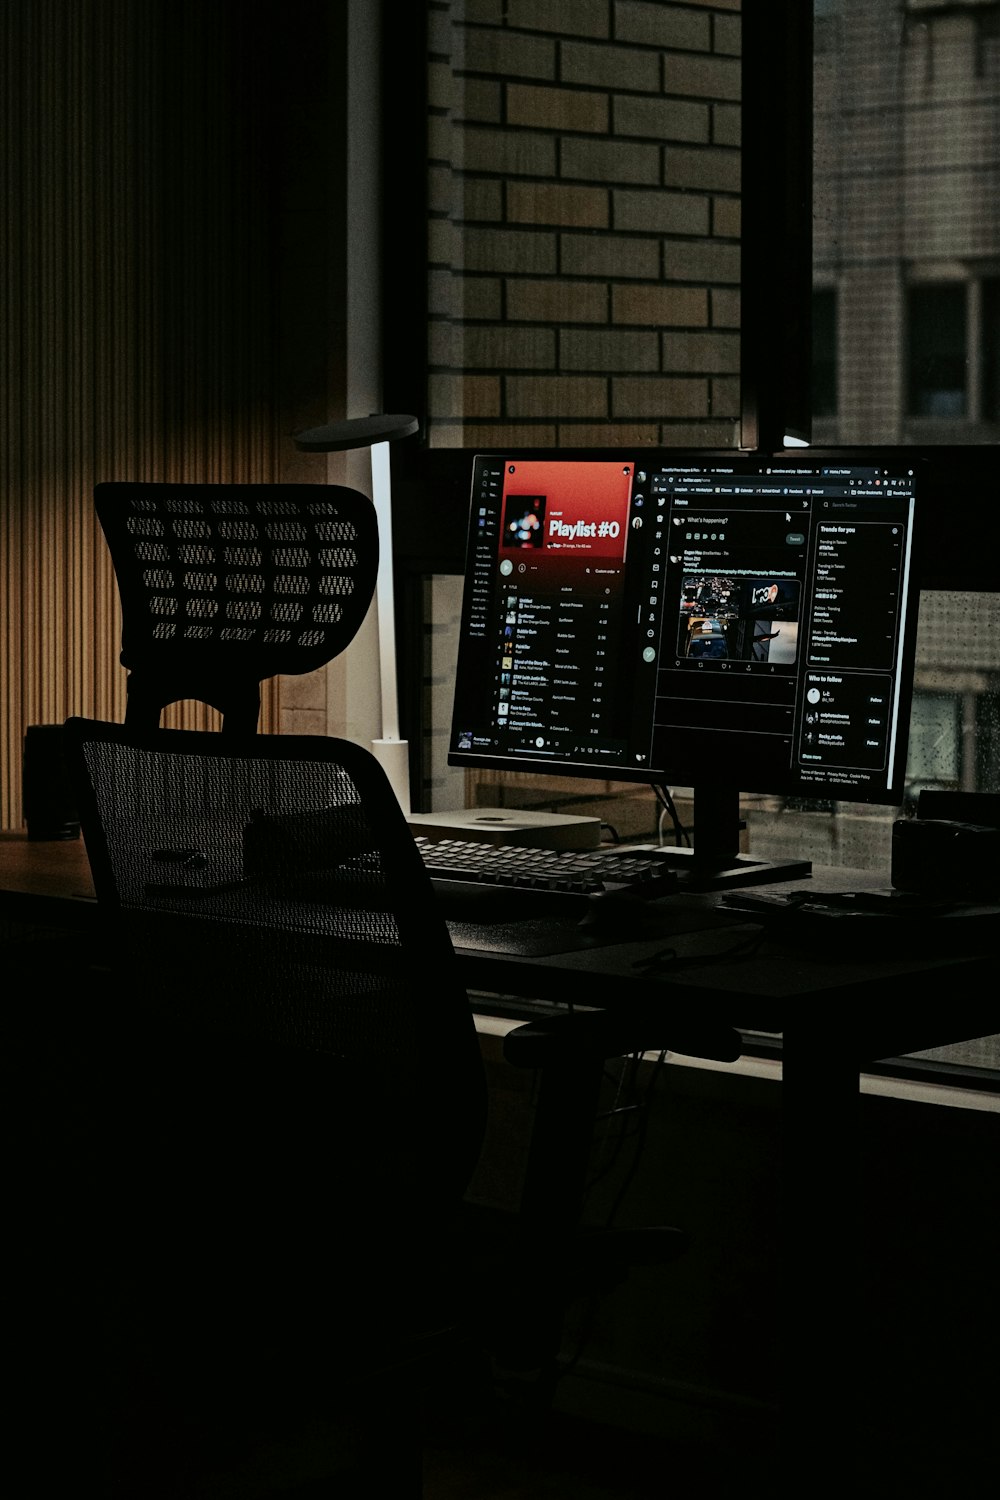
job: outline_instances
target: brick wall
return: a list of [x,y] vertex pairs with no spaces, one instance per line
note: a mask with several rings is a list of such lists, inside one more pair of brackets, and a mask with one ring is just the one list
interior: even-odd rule
[[740,0],[713,0],[683,5],[637,0],[453,0],[431,14],[430,223],[430,441],[434,446],[655,444],[729,446],[739,438]]

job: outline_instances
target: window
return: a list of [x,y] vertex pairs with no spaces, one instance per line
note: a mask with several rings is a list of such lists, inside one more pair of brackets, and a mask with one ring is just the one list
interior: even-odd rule
[[968,343],[965,287],[961,284],[910,287],[908,298],[908,414],[919,417],[962,418],[968,413],[967,386]]
[[897,0],[875,0],[863,6],[826,1],[816,5],[813,75],[813,283],[823,294],[814,312],[813,337],[817,355],[824,349],[828,289],[836,289],[839,359],[836,409],[831,409],[820,365],[813,391],[813,440],[831,443],[996,443],[1000,437],[1000,322],[997,311],[1000,198],[996,193],[997,143],[1000,138],[1000,5],[993,0],[972,4],[908,2],[901,16]]
[[959,699],[955,696],[937,693],[916,694],[911,717],[911,734],[907,778],[911,795],[923,788],[957,789],[961,784],[960,775],[961,727]]
[[908,288],[907,309],[908,343],[907,347],[908,413],[911,417],[937,419],[954,424],[969,418],[971,425],[996,423],[1000,415],[997,372],[1000,361],[1000,338],[998,334],[998,283],[996,278],[971,276],[958,282],[915,284]]
[[[413,410],[413,375],[427,376],[426,457],[419,483],[455,497],[454,536],[463,534],[470,452],[502,442],[527,446],[608,445],[620,442],[720,448],[745,442],[747,350],[775,349],[750,380],[787,379],[787,343],[810,319],[812,440],[820,444],[976,443],[1000,438],[1000,201],[992,190],[1000,116],[1000,36],[983,18],[1000,4],[963,7],[949,21],[941,7],[909,6],[902,19],[895,0],[860,7],[830,0],[817,5],[814,38],[792,1],[741,15],[737,5],[711,3],[537,8],[514,1],[496,9],[455,0],[426,9],[428,259],[423,274],[423,350],[401,385],[402,318],[387,317],[394,409]],[[741,295],[741,279],[779,256],[802,258],[783,231],[797,219],[811,231],[813,302],[803,310],[778,276],[766,299]],[[770,106],[787,77],[802,88],[781,98],[784,110],[812,108],[811,199],[799,190],[803,157],[774,151],[796,135]],[[966,638],[948,621],[935,636],[955,674],[967,655]],[[429,745],[444,726],[426,729],[425,806],[454,794],[453,777],[435,787]],[[389,288],[411,273],[410,243],[389,235]],[[976,693],[988,690],[978,677],[962,710],[966,725]],[[400,63],[398,80],[413,79],[411,46]],[[423,695],[439,720],[448,694]]]

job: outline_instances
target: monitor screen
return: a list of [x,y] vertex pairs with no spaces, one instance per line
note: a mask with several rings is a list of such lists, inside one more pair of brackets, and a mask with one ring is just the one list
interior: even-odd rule
[[897,805],[903,798],[917,606],[913,561],[918,462],[866,459],[862,455],[694,456],[659,450],[628,454],[480,454],[474,460],[462,617],[449,764],[695,788],[696,826],[711,824],[710,800],[744,791]]

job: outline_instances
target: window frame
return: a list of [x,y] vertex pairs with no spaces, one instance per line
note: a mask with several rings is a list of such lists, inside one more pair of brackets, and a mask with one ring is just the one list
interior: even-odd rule
[[[423,576],[463,571],[471,448],[433,448],[427,443],[428,299],[426,257],[413,253],[423,238],[400,226],[426,226],[429,209],[427,181],[427,70],[412,64],[429,53],[428,6],[382,0],[381,92],[383,111],[408,121],[406,130],[384,123],[380,161],[381,189],[382,409],[414,413],[421,435],[393,447],[393,533],[401,731],[411,745],[411,787],[422,785]],[[813,109],[813,7],[798,0],[775,0],[775,4],[743,8],[742,263],[741,452],[782,450],[788,433],[811,437]],[[989,549],[968,547],[964,528],[946,528],[934,536],[920,560],[922,588],[993,592],[997,586]],[[905,446],[932,458],[940,472],[985,472],[982,446],[936,442],[927,448],[915,429]],[[991,486],[976,484],[968,525],[986,535],[991,521]]]

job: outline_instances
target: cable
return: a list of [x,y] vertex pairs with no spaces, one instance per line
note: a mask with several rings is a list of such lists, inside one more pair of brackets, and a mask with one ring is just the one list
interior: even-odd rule
[[653,783],[653,790],[661,809],[659,824],[659,833],[661,845],[663,841],[663,818],[664,814],[670,817],[674,832],[675,841],[678,846],[691,847],[691,838],[688,830],[681,821],[675,804],[670,789],[664,785],[657,783]]
[[[638,1076],[645,1054],[637,1052],[626,1056],[619,1074],[616,1100],[621,1097],[627,1075],[635,1102],[622,1106],[615,1105],[604,1114],[604,1118],[611,1119],[627,1114],[631,1120],[638,1121],[637,1137],[631,1165],[616,1193],[605,1219],[604,1229],[612,1230],[619,1210],[633,1182],[644,1151],[648,1132],[648,1117],[652,1097],[664,1071],[668,1052],[661,1049],[654,1063],[650,1077],[644,1089],[638,1089]],[[583,1356],[592,1336],[599,1308],[608,1291],[607,1285],[598,1284],[585,1299],[581,1319],[575,1335],[575,1346],[571,1352],[557,1360],[553,1378],[556,1383],[572,1372]],[[590,1187],[610,1170],[621,1151],[625,1136],[621,1132],[611,1162],[592,1180]]]
[[761,925],[759,929],[723,950],[710,953],[691,953],[680,956],[674,948],[664,948],[651,955],[634,961],[631,968],[647,973],[661,973],[671,969],[680,970],[693,965],[700,967],[726,961],[730,959],[751,956],[764,942],[768,935],[765,927]]
[[[598,1117],[606,1122],[617,1121],[619,1125],[610,1155],[596,1165],[587,1187],[588,1193],[611,1173],[618,1163],[627,1141],[631,1135],[634,1143],[632,1161],[605,1218],[605,1228],[611,1228],[639,1167],[648,1134],[648,1117],[651,1099],[664,1068],[667,1052],[663,1049],[658,1055],[650,1077],[644,1089],[639,1089],[639,1080],[645,1054],[637,1051],[624,1057],[617,1081],[617,1090],[613,1104]],[[608,1122],[602,1147],[607,1149],[610,1127]],[[621,1103],[624,1094],[628,1102]]]
[[[610,1107],[598,1114],[597,1121],[603,1122],[605,1128],[595,1153],[597,1159],[593,1168],[585,1192],[589,1192],[612,1172],[618,1161],[628,1133],[627,1128],[622,1128],[623,1121],[628,1125],[639,1108],[635,1103],[620,1104],[625,1068],[630,1062],[633,1067],[637,1066],[641,1054],[630,1054],[622,1060],[624,1065],[616,1076],[609,1068],[605,1068],[605,1079],[616,1084],[615,1098]],[[612,1120],[619,1125],[609,1153]]]

